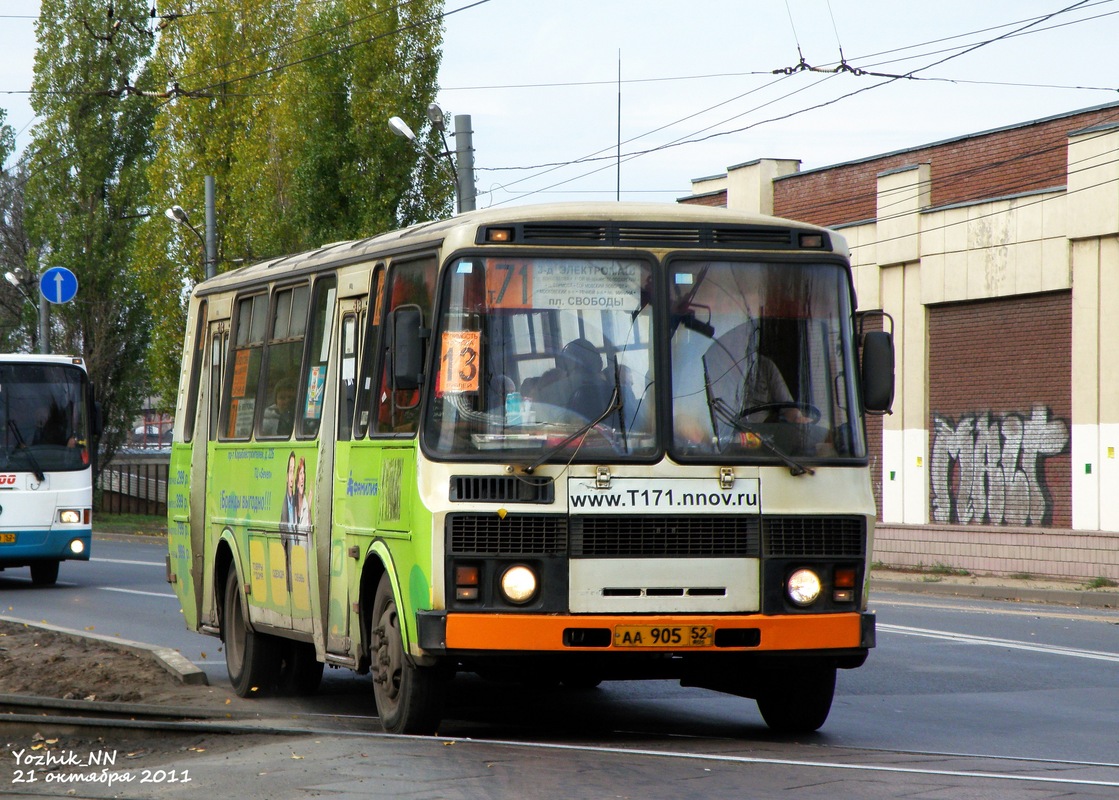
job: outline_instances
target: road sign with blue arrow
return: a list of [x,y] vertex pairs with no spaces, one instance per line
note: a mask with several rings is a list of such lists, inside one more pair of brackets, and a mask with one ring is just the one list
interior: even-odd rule
[[78,288],[77,278],[72,271],[64,267],[52,267],[43,273],[39,281],[40,292],[50,303],[59,304],[70,302],[76,295]]

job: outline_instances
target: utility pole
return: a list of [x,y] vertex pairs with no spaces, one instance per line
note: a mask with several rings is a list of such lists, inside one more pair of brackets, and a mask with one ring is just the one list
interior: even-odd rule
[[209,174],[205,179],[205,255],[204,274],[206,279],[214,277],[216,273],[216,222],[215,199],[215,177]]
[[455,166],[457,177],[456,181],[459,195],[458,200],[459,213],[476,209],[476,192],[474,178],[474,152],[472,144],[472,138],[471,119],[470,115],[459,114],[454,116],[455,130]]
[[38,301],[39,350],[40,354],[50,354],[49,332],[50,328],[50,303],[40,289]]

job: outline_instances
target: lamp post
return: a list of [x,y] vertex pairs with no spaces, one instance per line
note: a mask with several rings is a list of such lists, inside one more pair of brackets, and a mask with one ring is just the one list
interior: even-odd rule
[[[455,126],[456,148],[453,158],[446,138],[443,112],[437,104],[431,103],[428,107],[428,116],[433,128],[439,132],[443,142],[443,150],[440,154],[448,159],[451,177],[456,191],[456,206],[459,213],[474,210],[476,193],[473,175],[473,158],[472,133],[469,115],[455,115]],[[412,142],[417,142],[417,137],[410,127],[398,116],[393,116],[388,121],[389,127],[395,134]],[[422,148],[416,147],[419,153],[433,163],[437,163],[435,158]]]
[[180,205],[173,205],[164,212],[167,218],[190,229],[197,236],[203,247],[204,257],[203,261],[204,271],[204,277],[208,279],[215,276],[216,268],[215,220],[214,201],[214,176],[205,176],[205,204],[206,208],[205,221],[206,231],[205,236],[192,224],[186,211]]
[[17,267],[14,271],[9,271],[4,274],[5,279],[16,288],[26,301],[36,310],[38,324],[39,354],[49,354],[50,350],[49,341],[49,304],[45,296],[40,292],[39,301],[37,305],[32,301],[25,287],[29,284],[33,286],[38,286],[38,277],[33,278],[29,281],[27,276],[22,269]]

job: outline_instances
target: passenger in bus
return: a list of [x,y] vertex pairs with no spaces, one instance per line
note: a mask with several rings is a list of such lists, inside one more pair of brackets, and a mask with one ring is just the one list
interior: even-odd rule
[[605,411],[610,402],[612,394],[612,381],[608,383],[602,372],[603,364],[601,356],[593,344],[585,338],[578,338],[565,345],[557,359],[557,366],[562,370],[563,382],[568,390],[558,404],[563,405],[588,420],[597,418]]
[[293,383],[287,378],[279,380],[274,390],[273,403],[265,408],[262,419],[261,428],[263,435],[290,435],[294,421],[294,400],[295,392]]

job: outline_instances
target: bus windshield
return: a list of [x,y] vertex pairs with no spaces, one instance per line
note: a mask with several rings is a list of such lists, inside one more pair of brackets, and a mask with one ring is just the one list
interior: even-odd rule
[[0,367],[0,470],[38,472],[80,470],[89,468],[88,427],[85,401],[85,374],[80,368],[61,365],[40,364],[3,363]]
[[850,299],[847,274],[840,266],[823,264],[770,264],[706,261],[676,261],[669,267],[669,348],[672,371],[672,450],[681,458],[720,456],[786,460],[864,457],[865,446],[855,391]]
[[653,314],[648,299],[652,265],[635,259],[488,257],[460,259],[446,271],[441,317],[435,335],[440,360],[426,427],[427,444],[433,452],[448,455],[532,458],[556,449],[586,457],[651,455],[655,450],[652,391],[655,378],[651,339]]
[[[490,257],[459,259],[446,273],[442,314],[435,331],[439,363],[425,432],[429,449],[438,455],[507,459],[648,457],[664,446],[679,460],[786,461],[792,459],[863,458],[865,447],[855,393],[848,276],[839,264],[674,260],[668,266],[665,330],[657,329],[652,265],[640,260]],[[672,379],[658,389],[654,355],[657,337],[666,342]],[[670,387],[669,412],[658,431],[657,395]]]

